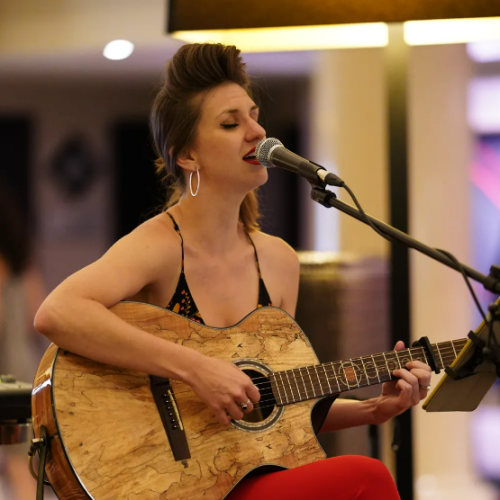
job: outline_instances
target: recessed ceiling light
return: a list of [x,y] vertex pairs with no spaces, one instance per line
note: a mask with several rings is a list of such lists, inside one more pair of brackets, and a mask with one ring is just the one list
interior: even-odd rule
[[132,42],[125,40],[115,40],[108,43],[105,47],[103,53],[104,57],[111,60],[120,60],[128,58],[132,53],[134,49],[134,46]]

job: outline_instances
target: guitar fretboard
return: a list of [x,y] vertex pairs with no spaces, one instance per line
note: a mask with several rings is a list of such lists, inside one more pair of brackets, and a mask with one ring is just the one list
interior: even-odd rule
[[[395,378],[393,374],[394,370],[404,368],[408,362],[417,360],[429,364],[429,360],[423,347],[414,347],[403,350],[387,352],[340,361],[302,367],[273,373],[270,378],[273,391],[277,404],[281,406],[307,400],[336,394],[354,389],[387,382]],[[457,340],[433,344],[432,348],[437,365],[441,370],[452,364],[466,343],[467,339]]]

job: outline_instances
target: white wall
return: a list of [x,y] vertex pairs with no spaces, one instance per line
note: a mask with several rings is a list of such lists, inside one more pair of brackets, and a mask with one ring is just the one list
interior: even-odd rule
[[[468,168],[473,137],[467,122],[467,89],[474,72],[463,45],[412,48],[410,52],[408,98],[409,126],[409,182],[410,234],[428,245],[449,250],[462,262],[471,265],[471,242]],[[317,66],[312,75],[309,147],[309,157],[338,173],[350,185],[368,214],[388,222],[388,179],[384,61],[381,49],[324,52],[317,55]],[[471,457],[469,414],[431,414],[414,408],[414,444],[416,491],[418,500],[494,499],[494,492],[476,477]],[[465,337],[468,331],[477,327],[473,323],[473,304],[462,277],[457,273],[411,250],[411,300],[412,334],[415,340],[426,335],[434,342]],[[366,255],[388,256],[388,245],[369,228],[345,215],[319,207],[309,208],[303,224],[305,238],[310,248]],[[385,462],[391,467],[390,453],[385,452]],[[344,194],[341,199],[349,201]]]
[[[468,173],[473,137],[467,122],[467,88],[473,73],[464,45],[437,46],[412,48],[409,78],[409,144],[410,166],[409,188],[410,198],[410,231],[413,236],[431,246],[448,250],[462,262],[471,265],[472,259],[470,184]],[[414,413],[415,447],[415,477],[417,481],[417,498],[421,500],[461,500],[494,498],[492,490],[479,483],[473,468],[470,443],[470,413],[426,413],[417,409]],[[473,302],[460,274],[416,252],[411,252],[411,292],[412,332],[414,339],[427,335],[433,342],[464,338],[470,330],[478,327],[473,322]],[[431,382],[436,385],[438,376]]]
[[[309,158],[338,174],[354,192],[366,212],[377,219],[388,220],[388,194],[386,104],[386,97],[383,48],[319,51],[316,55],[316,62],[312,75],[309,124]],[[369,227],[333,208],[327,209],[310,201],[310,220],[303,225],[307,247],[313,249],[347,252],[360,255],[387,256],[389,247],[387,243]],[[355,205],[345,190],[339,190],[340,200]]]

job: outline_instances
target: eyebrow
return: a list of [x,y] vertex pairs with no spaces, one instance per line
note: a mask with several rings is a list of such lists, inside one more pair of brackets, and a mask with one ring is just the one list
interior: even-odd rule
[[[236,114],[240,112],[240,110],[238,109],[230,109],[224,111],[217,116],[219,116],[226,113],[232,114]],[[258,110],[259,108],[259,106],[255,105],[250,108],[250,111]]]

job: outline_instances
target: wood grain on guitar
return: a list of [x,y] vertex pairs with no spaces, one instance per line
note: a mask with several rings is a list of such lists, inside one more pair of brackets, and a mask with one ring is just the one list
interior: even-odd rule
[[[219,424],[208,408],[186,384],[175,380],[168,380],[169,393],[164,402],[166,412],[162,419],[158,406],[161,402],[153,397],[149,375],[105,365],[51,346],[44,355],[36,375],[33,392],[33,424],[36,437],[44,424],[52,438],[46,469],[47,475],[59,499],[132,500],[221,500],[248,473],[258,472],[261,467],[292,468],[324,458],[325,454],[315,437],[330,404],[315,404],[327,397],[331,403],[338,393],[391,379],[391,371],[406,360],[426,357],[419,349],[408,349],[395,355],[393,351],[335,363],[320,364],[307,338],[296,323],[286,312],[274,307],[259,308],[233,327],[223,329],[204,326],[159,307],[124,301],[110,310],[124,320],[158,337],[190,347],[206,355],[234,362],[250,376],[261,391],[261,400],[254,411],[227,427]],[[167,433],[165,419],[173,409],[171,432],[183,431],[188,450],[174,456],[170,443]],[[450,365],[466,339],[436,348],[443,362]]]

